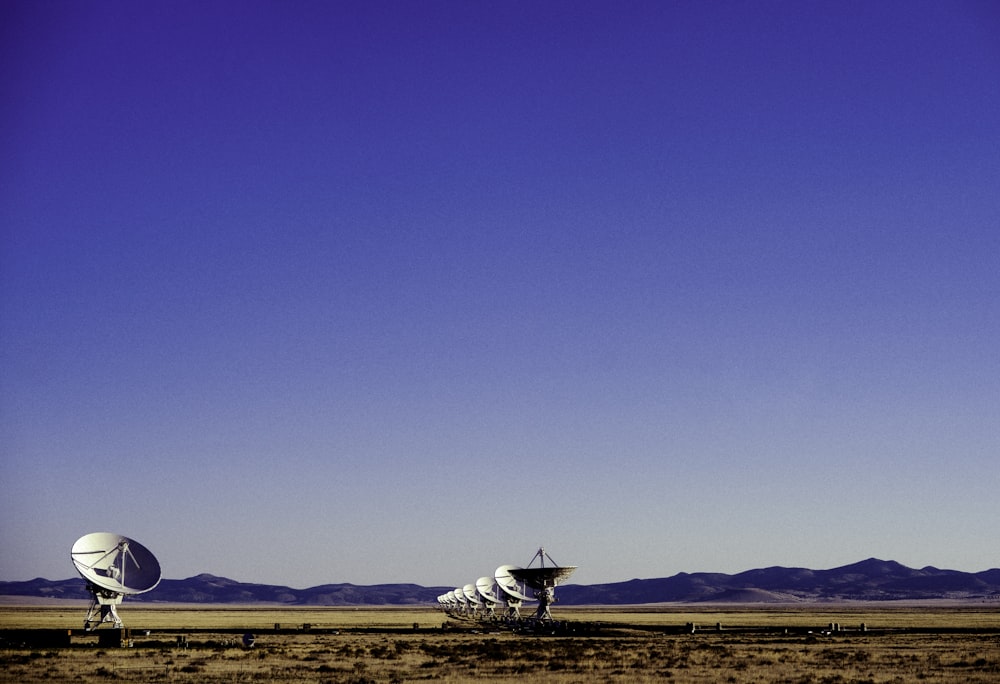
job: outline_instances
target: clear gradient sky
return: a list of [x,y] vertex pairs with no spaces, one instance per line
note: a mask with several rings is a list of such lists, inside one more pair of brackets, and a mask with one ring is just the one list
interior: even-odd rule
[[156,553],[168,579],[208,572],[244,581],[285,584],[413,582],[447,587],[472,581],[503,563],[526,564],[541,544],[583,584],[778,565],[827,568],[873,557],[973,571],[1000,566],[1000,9],[996,2],[670,2],[93,2],[14,0],[0,6],[0,549],[0,580],[75,577],[68,549],[81,534],[105,530],[133,536]]

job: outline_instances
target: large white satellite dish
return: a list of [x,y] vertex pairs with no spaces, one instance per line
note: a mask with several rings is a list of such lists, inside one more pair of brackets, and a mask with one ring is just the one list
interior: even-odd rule
[[483,600],[483,611],[488,618],[494,618],[496,605],[500,603],[500,599],[496,595],[496,584],[494,578],[488,576],[484,576],[477,579],[475,586],[476,590]]
[[523,588],[519,584],[512,574],[512,570],[520,569],[513,565],[502,565],[496,569],[494,577],[497,584],[505,595],[518,600],[532,600],[524,592]]
[[[557,566],[546,553],[543,548],[539,548],[532,560],[533,563],[537,558],[540,562],[540,567],[531,568],[531,562],[527,568],[511,568],[510,573],[514,579],[521,581],[535,590],[535,595],[539,602],[539,606],[534,617],[539,620],[552,620],[549,606],[556,601],[554,591],[558,583],[566,579],[576,570],[578,566]],[[546,557],[554,565],[546,567],[545,562]]]
[[467,608],[470,614],[474,615],[479,609],[481,605],[476,589],[475,585],[470,583],[463,586],[462,589],[466,600]]
[[[152,590],[160,582],[160,566],[154,555],[139,543],[126,537],[111,533],[91,533],[79,538],[71,548],[71,559],[78,572],[86,581],[93,600],[84,623],[84,628],[89,631],[95,625],[110,622],[117,628],[123,626],[115,608],[126,595],[140,594]],[[95,619],[99,612],[100,619]]]
[[511,573],[518,566],[510,565],[501,565],[495,570],[494,579],[501,592],[501,596],[506,606],[505,617],[513,619],[520,619],[520,609],[524,601],[530,601],[523,588]]
[[480,596],[490,603],[495,604],[501,601],[495,596],[494,588],[496,585],[494,578],[483,576],[476,581],[476,589]]

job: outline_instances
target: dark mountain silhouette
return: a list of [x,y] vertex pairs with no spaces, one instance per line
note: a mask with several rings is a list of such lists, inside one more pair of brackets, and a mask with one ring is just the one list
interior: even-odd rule
[[[562,605],[619,605],[670,602],[760,603],[859,600],[923,600],[927,599],[1000,600],[1000,568],[971,573],[929,567],[912,569],[895,562],[871,558],[854,564],[827,570],[775,567],[751,570],[733,575],[718,573],[683,573],[660,579],[637,579],[609,584],[560,586],[557,594]],[[191,603],[315,605],[320,606],[403,605],[436,604],[436,597],[454,587],[425,587],[414,584],[387,584],[364,586],[349,584],[328,584],[304,589],[240,582],[207,573],[180,580],[163,580],[152,592],[128,598],[132,601]],[[0,582],[0,596],[89,599],[84,580],[79,578],[57,581],[38,579],[19,582]]]
[[995,569],[977,573],[968,573],[931,567],[912,569],[895,562],[872,558],[854,564],[826,570],[811,570],[804,568],[772,567],[747,571],[733,575],[714,573],[682,573],[666,579],[636,580],[615,584],[561,587],[558,592],[559,602],[565,604],[604,604],[667,602],[699,602],[708,601],[731,602],[820,601],[853,600],[1000,599],[1000,570]]
[[[297,605],[337,606],[342,605],[413,605],[436,603],[436,597],[454,587],[424,587],[414,584],[389,584],[362,586],[347,583],[322,585],[305,589],[295,589],[285,586],[245,583],[209,574],[201,574],[186,579],[178,580],[163,579],[151,592],[128,597],[129,601],[189,603],[253,604],[258,603]],[[0,596],[22,596],[70,599],[91,599],[82,578],[54,581],[38,578],[33,580],[18,582],[0,582]]]

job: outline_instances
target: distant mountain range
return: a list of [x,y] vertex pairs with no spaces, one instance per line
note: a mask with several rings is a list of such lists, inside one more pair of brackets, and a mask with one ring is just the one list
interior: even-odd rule
[[607,604],[611,605],[665,602],[711,602],[756,603],[863,600],[916,600],[933,599],[1000,600],[1000,569],[971,573],[927,567],[913,570],[896,562],[872,558],[861,562],[828,570],[776,567],[751,570],[733,575],[717,573],[681,573],[668,578],[631,581],[598,585],[561,587],[558,592],[559,602],[567,604]]
[[[912,569],[895,562],[871,558],[854,564],[827,570],[775,567],[752,570],[733,575],[718,573],[682,573],[663,579],[638,579],[608,584],[560,586],[557,593],[559,603],[565,605],[622,605],[673,602],[771,603],[861,600],[911,600],[944,599],[1000,601],[1000,568],[971,573],[929,567]],[[240,582],[207,573],[180,580],[163,579],[153,591],[128,599],[134,601],[218,604],[277,604],[307,606],[413,605],[436,604],[436,597],[455,587],[425,587],[414,584],[385,584],[366,586],[350,584],[328,584],[304,589]],[[39,578],[20,582],[0,581],[0,596],[89,599],[85,583],[81,578],[54,581]]]

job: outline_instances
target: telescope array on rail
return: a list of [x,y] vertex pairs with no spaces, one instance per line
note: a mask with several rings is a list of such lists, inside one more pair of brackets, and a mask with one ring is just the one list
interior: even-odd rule
[[[553,620],[550,610],[551,604],[556,602],[555,587],[571,575],[578,566],[557,566],[543,549],[539,548],[528,567],[524,568],[512,565],[500,565],[491,576],[483,576],[472,582],[437,596],[438,603],[448,615],[455,618],[488,621],[518,622],[522,620],[521,609],[524,603],[537,601],[538,605],[533,615],[527,620],[544,622]],[[540,563],[538,567],[531,567],[536,560]]]

